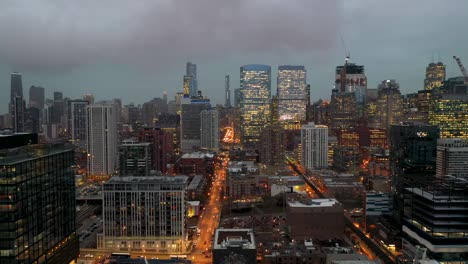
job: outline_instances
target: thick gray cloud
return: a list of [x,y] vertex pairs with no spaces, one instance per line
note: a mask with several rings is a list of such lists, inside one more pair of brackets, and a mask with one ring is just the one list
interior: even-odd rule
[[104,60],[121,63],[127,62],[154,65],[166,64],[175,57],[201,57],[216,58],[221,55],[240,54],[255,54],[272,51],[279,52],[325,50],[332,46],[339,30],[341,14],[341,6],[338,0],[317,1],[305,0],[296,1],[262,0],[178,0],[174,1],[168,0],[157,1],[147,0],[130,1],[126,0],[100,0],[62,1],[58,0],[14,1],[6,1],[0,2],[0,34],[4,40],[0,48],[0,60],[21,71],[34,70],[65,69],[79,65],[90,64]]
[[[216,102],[223,102],[223,75],[230,74],[233,88],[238,87],[239,66],[250,63],[272,64],[274,71],[279,64],[305,65],[308,71],[308,81],[312,84],[312,99],[329,98],[336,65],[342,64],[345,52],[339,36],[344,39],[354,62],[365,65],[370,87],[376,87],[381,80],[392,78],[399,82],[403,93],[414,92],[422,88],[425,67],[432,57],[441,59],[447,66],[447,76],[461,75],[451,56],[457,54],[468,67],[468,37],[466,33],[468,1],[464,0],[395,0],[391,1],[361,0],[107,0],[77,0],[73,1],[53,0],[1,0],[0,6],[0,104],[5,112],[9,90],[9,71],[22,71],[25,91],[31,85],[43,85],[49,95],[54,91],[63,91],[65,95],[75,98],[86,92],[94,93],[98,99],[121,97],[126,102],[142,103],[152,97],[161,96],[163,90],[168,90],[170,96],[181,89],[186,58],[198,64],[199,87]],[[274,80],[272,90],[276,89]]]

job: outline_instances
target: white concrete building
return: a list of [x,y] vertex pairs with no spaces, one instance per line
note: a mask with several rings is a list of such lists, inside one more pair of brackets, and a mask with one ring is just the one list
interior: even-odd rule
[[88,175],[110,175],[114,173],[117,167],[117,117],[118,115],[116,106],[110,102],[103,102],[87,106],[86,135],[88,158],[87,157],[88,171]]
[[445,176],[450,175],[459,178],[468,178],[468,141],[458,138],[453,138],[451,139],[438,139],[437,144],[436,174],[438,176]]
[[328,127],[324,125],[315,125],[312,121],[306,125],[303,125],[301,129],[301,144],[302,148],[301,153],[301,162],[303,166],[311,170],[324,169],[328,167]]
[[201,142],[201,148],[205,148],[211,150],[219,150],[219,113],[217,109],[213,108],[213,109],[202,110],[200,114],[201,116],[201,127],[200,131],[201,135],[200,134]]
[[188,236],[186,225],[187,217],[187,204],[186,189],[188,182],[188,176],[146,176],[144,177],[112,177],[103,187],[103,219],[104,223],[102,236],[98,241],[98,247],[114,251],[124,250],[128,252],[132,250],[162,254],[187,254]]

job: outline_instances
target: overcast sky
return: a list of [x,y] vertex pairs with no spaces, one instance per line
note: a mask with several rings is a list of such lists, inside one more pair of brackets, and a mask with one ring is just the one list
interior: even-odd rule
[[239,67],[244,64],[257,63],[271,65],[273,70],[272,93],[276,92],[276,72],[279,64],[306,65],[308,81],[312,88],[312,100],[329,99],[334,79],[334,68],[343,63],[346,54],[342,37],[354,63],[365,65],[370,89],[385,79],[397,79],[403,93],[415,92],[423,87],[424,72],[427,63],[440,58],[447,66],[447,76],[461,75],[451,55],[458,55],[468,67],[468,1],[464,0],[391,0],[200,0],[82,0],[78,1],[48,0],[0,0],[0,112],[6,112],[10,89],[10,73],[17,70],[23,74],[23,87],[26,98],[31,84],[46,87],[46,96],[50,97],[54,91],[60,91],[69,98],[79,98],[85,93],[93,93],[97,100],[122,98],[123,103],[142,103],[154,97],[160,97],[166,89],[171,99],[177,91],[182,91],[182,82],[187,59],[197,64],[199,88],[216,103],[223,103],[224,75],[231,74],[231,88],[239,87]]

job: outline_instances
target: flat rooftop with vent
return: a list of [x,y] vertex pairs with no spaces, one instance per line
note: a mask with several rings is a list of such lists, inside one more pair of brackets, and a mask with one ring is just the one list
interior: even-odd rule
[[226,260],[230,260],[234,259],[243,261],[245,261],[241,263],[256,263],[256,246],[254,234],[253,229],[228,229],[220,228],[216,230],[213,243],[213,263],[222,263]]

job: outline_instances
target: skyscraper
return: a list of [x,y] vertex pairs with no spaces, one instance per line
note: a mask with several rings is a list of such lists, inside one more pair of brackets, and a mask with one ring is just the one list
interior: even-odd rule
[[86,134],[87,106],[89,105],[88,101],[84,100],[69,100],[68,103],[68,130],[71,141],[74,144],[83,147],[86,145]]
[[[16,97],[20,97],[23,98],[22,76],[20,73],[19,73],[15,72],[11,74],[11,86],[10,101],[10,105],[12,108],[15,103],[15,99]],[[11,109],[10,114],[13,114],[13,112]]]
[[308,169],[314,170],[327,168],[328,164],[328,127],[323,125],[315,125],[312,121],[306,125],[303,125],[301,129],[301,144],[302,148],[301,159],[302,165]]
[[260,152],[260,162],[268,167],[274,173],[278,170],[278,166],[281,166],[284,162],[285,143],[286,139],[285,133],[283,128],[279,122],[279,100],[277,96],[273,96],[270,105],[270,117],[267,126],[263,129],[262,134]]
[[436,170],[436,156],[437,140],[439,137],[439,128],[435,126],[424,124],[419,124],[406,122],[398,125],[392,125],[390,128],[390,166],[392,178],[392,191],[394,198],[394,216],[397,221],[400,221],[403,211],[403,190],[407,187],[413,187],[424,186],[430,183],[434,178]]
[[183,80],[183,95],[188,97],[192,94],[190,94],[191,88],[193,85],[193,81],[192,76],[186,75],[184,75]]
[[15,96],[13,99],[13,103],[11,106],[12,115],[13,131],[16,132],[24,132],[25,111],[26,109],[25,102],[22,96]]
[[198,86],[197,73],[197,69],[196,64],[190,63],[192,62],[187,62],[186,67],[186,76],[190,76],[191,78],[191,83],[189,91],[189,95],[192,96],[196,97],[198,94]]
[[13,131],[18,132],[24,132],[24,122],[25,108],[26,108],[23,96],[22,78],[21,74],[15,72],[11,74],[11,91],[10,96],[9,113],[11,114],[12,118]]
[[331,124],[333,130],[340,129],[347,129],[356,127],[358,118],[358,107],[355,95],[354,93],[346,92],[341,92],[337,89],[333,89],[332,92],[330,108],[331,114]]
[[120,176],[149,176],[152,163],[152,143],[146,142],[139,142],[135,140],[124,140],[122,144],[118,146],[119,164]]
[[367,88],[367,78],[364,70],[364,66],[355,64],[349,62],[349,57],[347,57],[344,66],[337,66],[336,69],[335,88],[339,90],[339,93],[355,93],[356,101],[358,105],[362,105],[365,101],[366,92]]
[[145,128],[140,131],[139,140],[141,142],[150,142],[152,145],[152,149],[153,153],[151,159],[152,157],[152,168],[157,171],[165,173],[167,169],[167,165],[172,162],[176,155],[174,145],[174,140],[175,136],[170,132],[160,128]]
[[149,177],[113,177],[103,186],[103,218],[104,224],[102,244],[97,247],[114,251],[129,250],[152,252],[159,254],[188,254],[187,206],[186,188],[188,184],[188,176],[173,176],[169,177],[151,176]]
[[88,160],[88,175],[110,175],[115,173],[117,157],[117,114],[115,105],[109,102],[103,102],[87,106],[87,132],[86,136],[87,140]]
[[399,88],[399,84],[394,80],[385,80],[379,85],[378,90],[378,95],[376,103],[376,122],[375,127],[377,128],[388,129],[390,125],[395,124],[403,120],[403,107],[404,109],[403,100]]
[[226,75],[225,78],[225,105],[223,105],[227,108],[230,108],[231,106],[231,98],[230,83],[230,79],[229,75]]
[[245,65],[240,68],[241,102],[240,100],[241,120],[241,141],[244,147],[249,147],[256,148],[260,142],[260,139],[263,127],[267,124],[269,115],[269,108],[271,89],[271,67],[266,65],[250,64],[252,65]]
[[210,108],[210,103],[209,99],[199,99],[183,98],[181,108],[182,108],[181,115],[180,141],[181,147],[181,152],[191,152],[195,148],[200,148],[201,140],[201,114],[200,116],[201,111]]
[[45,89],[42,87],[35,86],[31,86],[29,90],[29,107],[34,107],[40,110],[41,110],[44,108],[45,96]]
[[[37,134],[23,134],[17,135],[3,136],[1,144],[2,148],[9,144],[9,148],[0,151],[0,178],[0,263],[5,264],[34,263],[49,263],[54,264],[71,263],[77,260],[79,253],[79,244],[75,224],[75,197],[74,174],[72,167],[74,163],[74,151],[70,146],[62,145],[47,145],[37,144]],[[31,140],[31,135],[35,135],[35,140]]]
[[201,130],[200,128],[201,136],[201,148],[204,148],[212,150],[219,150],[219,143],[220,139],[219,132],[219,112],[217,108],[210,109],[202,110],[200,114],[201,116]]
[[277,95],[279,99],[279,116],[280,120],[287,120],[304,121],[306,118],[306,111],[308,99],[306,79],[306,71],[304,66],[298,66],[284,65],[278,67],[277,88]]
[[439,139],[437,143],[436,168],[436,176],[443,177],[449,175],[459,178],[464,178],[468,179],[468,140],[464,140],[457,138],[451,139]]
[[425,90],[430,90],[438,88],[440,88],[443,84],[445,80],[446,72],[445,65],[441,62],[437,62],[439,63],[430,63],[426,68],[426,77],[424,81],[424,86]]
[[468,87],[464,82],[463,77],[457,77],[453,78],[449,78],[439,92],[433,93],[432,98],[432,103],[429,112],[429,123],[437,126],[440,128],[441,138],[459,138],[468,139]]

